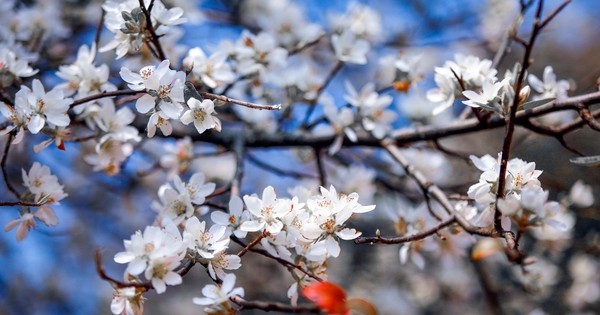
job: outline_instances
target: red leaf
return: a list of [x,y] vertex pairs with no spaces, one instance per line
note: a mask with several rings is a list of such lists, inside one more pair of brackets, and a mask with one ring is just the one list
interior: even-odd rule
[[334,315],[345,315],[349,314],[349,310],[346,304],[346,293],[344,289],[337,285],[327,281],[323,281],[321,282],[315,282],[305,287],[302,291],[303,295],[314,303],[320,308],[329,314]]

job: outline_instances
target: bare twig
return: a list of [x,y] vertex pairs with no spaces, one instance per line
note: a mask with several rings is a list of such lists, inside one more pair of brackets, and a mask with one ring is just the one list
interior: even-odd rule
[[10,192],[18,199],[20,199],[20,195],[12,185],[8,177],[8,175],[6,169],[6,161],[7,161],[10,148],[12,141],[14,137],[13,133],[9,133],[9,134],[6,145],[5,146],[3,156],[0,165],[5,183]]
[[144,0],[139,0],[140,7],[145,16],[147,21],[146,26],[147,31],[151,34],[151,41],[154,45],[155,50],[158,57],[160,61],[167,60],[167,58],[162,47],[160,43],[159,38],[155,31],[154,27],[152,24],[152,20],[151,16],[150,11],[153,5],[153,1],[152,0],[147,10],[146,6],[145,8]]
[[354,240],[354,244],[375,244],[379,243],[386,244],[397,244],[421,240],[437,233],[444,228],[456,222],[455,216],[450,216],[450,217],[430,228],[419,232],[415,234],[406,236],[398,237],[394,237],[388,238],[379,236],[371,237],[360,237]]
[[264,105],[243,101],[230,98],[226,96],[206,92],[202,92],[198,94],[200,94],[203,98],[214,99],[222,101],[226,103],[231,103],[243,106],[250,108],[262,110],[281,110],[281,104],[269,105]]
[[117,91],[112,91],[104,92],[88,96],[88,97],[83,98],[76,100],[72,103],[69,105],[71,109],[72,108],[78,105],[79,105],[95,100],[110,97],[128,95],[133,95],[141,93],[145,93],[145,91],[123,90],[115,90]]
[[4,202],[0,201],[0,206],[23,206],[34,207],[38,207],[42,205],[43,204],[28,202],[21,201],[9,202]]
[[241,250],[237,255],[237,256],[241,257],[244,255],[251,249],[255,246],[264,238],[269,236],[269,232],[268,232],[265,230],[255,239]]
[[230,300],[241,307],[240,311],[241,310],[246,309],[258,309],[266,311],[275,311],[289,313],[311,313],[320,314],[321,310],[317,307],[313,305],[298,305],[294,306],[277,302],[255,301],[248,301],[236,295],[230,298]]

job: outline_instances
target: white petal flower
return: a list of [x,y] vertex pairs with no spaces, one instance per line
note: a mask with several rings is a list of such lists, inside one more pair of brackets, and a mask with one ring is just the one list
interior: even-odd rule
[[244,296],[244,288],[234,288],[236,278],[234,274],[229,274],[224,277],[221,285],[206,285],[202,290],[203,298],[194,298],[193,301],[194,304],[203,305],[218,305],[229,300],[233,296]]
[[214,105],[213,101],[206,99],[201,102],[194,98],[190,98],[187,103],[190,109],[184,113],[181,117],[181,122],[187,125],[192,122],[200,134],[209,129],[214,129],[217,131],[221,131],[221,124],[220,120],[216,117],[216,113],[214,110]]
[[346,63],[365,64],[367,63],[367,55],[370,49],[370,45],[365,39],[357,39],[355,35],[350,30],[346,30],[339,34],[333,34],[331,40],[335,54],[338,60]]

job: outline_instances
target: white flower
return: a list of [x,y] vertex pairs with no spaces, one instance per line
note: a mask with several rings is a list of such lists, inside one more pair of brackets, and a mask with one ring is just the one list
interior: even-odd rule
[[176,224],[178,224],[182,222],[193,215],[195,210],[192,204],[189,194],[185,188],[181,191],[176,190],[169,184],[164,184],[159,189],[158,194],[160,202],[154,200],[151,205],[152,209],[158,212],[160,216],[167,219]]
[[357,141],[357,136],[353,129],[350,127],[354,122],[354,112],[348,107],[337,108],[332,98],[329,94],[321,95],[320,102],[324,105],[323,109],[326,117],[337,136],[328,151],[330,155],[335,154],[342,146],[345,135],[350,141],[355,142]]
[[141,113],[147,113],[153,109],[162,111],[165,116],[172,119],[178,119],[183,108],[180,104],[184,102],[183,87],[185,80],[185,72],[169,69],[170,60],[165,60],[160,63],[158,67],[150,66],[142,68],[138,74],[134,73],[125,67],[121,68],[120,75],[128,84],[130,88],[140,91],[145,89],[146,93],[136,101],[136,109]]
[[352,31],[346,30],[339,34],[333,34],[331,40],[336,57],[340,61],[348,63],[363,64],[367,64],[367,54],[370,49],[369,43],[363,39],[357,39]]
[[169,178],[173,178],[175,175],[186,172],[195,158],[194,151],[194,147],[190,137],[185,137],[185,138],[177,140],[176,144],[168,143],[164,146],[166,151],[161,157],[160,162],[161,167],[169,171]]
[[93,171],[105,171],[108,176],[113,176],[119,173],[121,168],[121,164],[134,152],[133,144],[121,141],[120,141],[112,137],[108,134],[102,138],[100,142],[95,145],[95,153],[84,156],[84,160],[90,165],[94,166]]
[[113,103],[107,103],[102,105],[98,113],[94,118],[95,121],[99,128],[106,133],[100,141],[100,142],[109,137],[119,141],[125,142],[130,141],[139,142],[141,139],[136,128],[129,125],[135,120],[135,114],[127,107],[122,107],[117,112]]
[[370,83],[364,86],[358,94],[357,90],[346,80],[346,89],[348,94],[343,97],[352,105],[358,107],[359,113],[362,117],[362,124],[364,129],[371,132],[376,138],[383,138],[388,131],[391,130],[391,125],[395,120],[397,116],[394,111],[385,109],[390,105],[393,99],[390,95],[380,95],[375,90],[374,84]]
[[463,101],[464,104],[475,108],[479,108],[480,107],[488,111],[496,112],[501,115],[505,114],[504,113],[504,107],[501,103],[502,99],[499,97],[499,93],[502,88],[508,83],[508,77],[502,81],[494,83],[491,79],[486,79],[483,83],[482,91],[479,93],[469,90],[463,92],[463,95],[469,100]]
[[[96,53],[95,43],[90,49],[87,45],[82,45],[78,51],[77,57],[74,63],[70,65],[61,65],[56,75],[68,82],[56,86],[64,91],[66,95],[70,95],[77,91],[76,98],[83,98],[92,94],[116,90],[116,86],[108,81],[109,75],[109,67],[105,64],[98,67],[94,66],[94,61]],[[79,115],[85,108],[85,103],[76,107],[76,111]],[[103,104],[112,102],[108,99],[101,99],[97,101]]]
[[342,32],[348,30],[358,37],[373,41],[378,40],[381,36],[382,29],[381,22],[381,18],[380,14],[369,6],[357,3],[352,3],[344,14],[331,16],[330,18],[332,26],[335,30]]
[[[106,11],[104,24],[114,35],[113,40],[101,48],[100,52],[108,51],[116,48],[117,59],[122,58],[132,48],[139,50],[144,42],[147,38],[148,34],[145,28],[146,23],[151,23],[155,29],[156,35],[163,36],[173,31],[172,26],[186,22],[186,19],[182,17],[184,10],[178,7],[166,8],[162,1],[153,1],[153,7],[150,12],[151,20],[147,21],[145,16],[140,8],[140,3],[136,0],[128,0],[122,1],[108,0],[101,7]],[[145,0],[144,4],[147,9],[151,1]]]
[[4,128],[5,129],[0,130],[0,136],[3,136],[16,129],[17,132],[12,144],[17,144],[21,142],[24,136],[24,132],[28,122],[29,117],[25,113],[21,107],[14,108],[0,101],[0,113],[6,118],[6,122],[11,123]]
[[168,10],[162,2],[163,1],[154,1],[154,5],[151,12],[151,16],[157,20],[159,24],[166,25],[176,25],[181,24],[187,22],[187,19],[183,17],[184,11],[181,7],[172,7]]
[[251,220],[251,215],[249,211],[243,210],[243,203],[242,199],[236,196],[232,196],[231,200],[229,202],[229,214],[222,211],[216,211],[211,213],[211,219],[214,223],[219,225],[224,226],[231,230],[234,235],[239,238],[246,238],[247,232],[240,229],[241,225],[246,221]]
[[45,206],[41,206],[34,213],[28,212],[25,213],[19,218],[11,221],[6,224],[5,229],[6,232],[12,229],[18,225],[16,233],[16,240],[19,242],[26,238],[31,228],[36,228],[37,224],[36,225],[35,218],[36,218],[43,222],[48,226],[54,226],[58,224],[58,220],[53,210],[49,207]]
[[[147,226],[143,233],[139,231],[132,235],[130,240],[124,240],[125,251],[117,253],[114,258],[114,261],[121,264],[128,263],[126,272],[133,275],[140,275],[152,261],[157,258],[174,256],[178,259],[185,251],[186,246],[182,241],[180,236],[174,234],[155,226]],[[172,229],[175,226],[173,225],[167,227]]]
[[150,117],[147,124],[147,136],[150,138],[154,136],[156,132],[156,128],[159,127],[163,135],[168,136],[172,133],[173,128],[168,116],[161,110],[153,113]]
[[591,207],[594,203],[594,197],[591,186],[587,185],[580,180],[578,180],[572,185],[569,195],[569,199],[572,203],[578,207],[586,208],[587,207]]
[[220,120],[216,117],[216,113],[214,110],[214,105],[213,101],[206,99],[201,102],[194,98],[190,98],[187,103],[190,109],[185,112],[181,117],[181,122],[187,125],[192,122],[194,122],[194,125],[200,134],[209,129],[214,129],[217,131],[221,131],[221,124]]
[[0,74],[6,71],[17,77],[30,77],[36,74],[38,71],[29,66],[27,60],[22,59],[18,58],[15,52],[6,47],[0,47]]
[[235,79],[235,75],[231,69],[230,64],[226,62],[227,56],[225,53],[219,52],[213,53],[208,59],[202,49],[197,47],[190,50],[187,55],[183,60],[183,65],[191,70],[192,77],[203,82],[207,86],[212,89],[214,89],[221,85],[231,83]]
[[197,172],[192,175],[188,183],[183,187],[178,186],[180,182],[179,178],[175,176],[175,184],[177,189],[181,191],[185,189],[189,195],[192,203],[199,205],[203,204],[207,196],[214,192],[216,185],[215,183],[205,183],[205,177],[203,173]]
[[224,278],[226,275],[224,270],[238,270],[241,266],[241,258],[236,255],[227,255],[223,249],[222,251],[215,253],[213,258],[209,259],[208,266],[209,275],[214,279],[220,278]]
[[543,82],[533,74],[530,74],[528,78],[531,88],[541,94],[534,97],[533,96],[533,100],[552,98],[563,99],[567,97],[567,92],[570,88],[570,84],[567,80],[563,80],[557,81],[555,75],[551,66],[546,66],[544,70],[543,78]]
[[454,61],[446,61],[443,67],[436,67],[434,79],[438,87],[430,90],[427,93],[428,99],[433,102],[443,102],[438,107],[434,109],[433,114],[436,115],[448,108],[452,106],[456,96],[460,96],[463,89],[468,90],[479,90],[483,85],[486,80],[497,81],[496,75],[498,70],[491,68],[492,61],[487,59],[481,60],[477,57],[457,54]]
[[182,283],[182,277],[173,270],[180,265],[180,259],[176,256],[167,256],[165,257],[158,257],[151,260],[145,272],[146,279],[150,280],[157,293],[160,294],[166,291],[166,285],[178,285]]
[[141,315],[142,307],[142,300],[141,295],[137,293],[136,287],[125,287],[123,288],[116,288],[111,302],[111,312],[116,315],[121,315],[124,313],[127,315]]
[[28,192],[34,195],[34,202],[45,204],[53,203],[58,204],[60,200],[64,199],[67,195],[63,190],[63,186],[59,184],[58,179],[55,175],[51,175],[50,170],[47,166],[44,166],[37,162],[34,162],[28,174],[23,168],[22,173],[23,185],[28,188]]
[[244,196],[244,201],[248,209],[253,216],[252,220],[243,222],[240,229],[244,231],[251,232],[262,230],[263,228],[271,234],[275,235],[280,232],[283,227],[282,217],[290,211],[291,209],[289,201],[282,199],[277,199],[274,190],[272,186],[269,186],[263,190],[262,199],[255,195],[250,196],[248,195]]
[[219,225],[213,225],[209,230],[205,230],[206,223],[203,220],[201,223],[197,217],[193,216],[188,219],[185,224],[185,230],[183,236],[184,239],[187,243],[188,248],[193,250],[202,258],[210,259],[214,257],[214,253],[225,250],[228,246],[230,240],[226,234],[226,227]]
[[69,104],[73,102],[71,98],[64,98],[62,90],[54,89],[46,93],[42,84],[38,79],[34,79],[32,83],[32,90],[25,86],[21,86],[21,89],[16,93],[15,106],[19,108],[30,118],[27,124],[28,129],[31,133],[36,134],[42,129],[47,122],[54,125],[65,127],[69,125],[70,119],[66,112],[69,110]]
[[228,301],[232,297],[237,295],[243,297],[244,295],[244,288],[234,288],[236,278],[234,274],[229,274],[224,277],[221,285],[207,285],[202,289],[202,293],[205,297],[199,298],[197,297],[193,299],[193,304],[204,305],[212,305],[217,306]]

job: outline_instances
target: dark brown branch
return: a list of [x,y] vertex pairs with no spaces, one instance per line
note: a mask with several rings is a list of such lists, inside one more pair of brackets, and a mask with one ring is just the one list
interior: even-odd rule
[[321,186],[326,187],[326,173],[322,159],[321,152],[319,149],[314,149],[314,153],[318,171],[320,184]]
[[5,146],[3,156],[0,165],[5,183],[10,192],[18,199],[20,199],[20,195],[17,191],[12,185],[9,179],[6,169],[6,161],[7,161],[10,148],[12,142],[14,137],[13,132],[9,133],[9,134],[7,142]]
[[244,157],[245,143],[245,139],[239,137],[234,141],[232,151],[234,152],[236,161],[236,169],[234,177],[231,183],[231,196],[241,196],[241,183],[244,171]]
[[[151,41],[154,45],[157,54],[160,61],[167,60],[167,58],[162,47],[160,43],[159,38],[155,31],[154,27],[152,24],[152,20],[150,12],[144,5],[144,0],[139,0],[140,7],[145,16],[147,21],[146,26],[147,31],[151,34]],[[149,6],[150,11],[152,9],[153,1],[152,1]]]
[[96,270],[100,278],[111,283],[114,287],[119,288],[133,287],[142,288],[148,290],[152,288],[152,285],[149,283],[143,283],[125,282],[117,280],[107,275],[102,265],[101,254],[99,250],[95,250],[95,258]]
[[309,124],[310,118],[316,106],[316,102],[317,102],[320,96],[327,86],[328,86],[335,76],[342,68],[344,64],[342,61],[338,61],[333,68],[329,73],[325,79],[323,83],[318,89],[313,100],[310,104],[304,119],[302,126],[307,127]]
[[9,202],[4,202],[0,201],[0,206],[21,206],[38,207],[42,205],[43,204],[28,202],[21,201]]
[[354,240],[354,244],[375,244],[379,243],[386,244],[397,244],[421,240],[437,233],[444,228],[456,222],[455,216],[452,216],[447,219],[432,227],[412,235],[405,236],[399,237],[394,237],[388,238],[379,236],[371,237],[360,237]]
[[241,250],[237,255],[237,256],[241,257],[244,255],[255,246],[264,238],[269,236],[271,234],[265,230],[255,239]]
[[[322,281],[323,280],[319,277],[306,270],[300,266],[293,263],[282,258],[274,256],[265,250],[252,247],[249,249],[250,251],[261,255],[274,260],[286,267],[295,269],[312,278],[318,281]],[[238,238],[232,235],[230,238],[232,241],[245,248],[247,245],[242,241]]]
[[273,173],[277,175],[298,178],[316,178],[318,177],[310,174],[306,174],[290,170],[282,170],[268,163],[262,161],[254,156],[250,154],[246,154],[245,157],[252,163],[261,168],[265,170]]
[[87,97],[76,100],[72,103],[70,104],[70,108],[95,100],[110,97],[128,95],[133,95],[141,93],[145,93],[145,91],[123,90],[115,90],[117,91],[112,91],[99,93],[97,94],[91,95]]
[[248,301],[236,295],[230,298],[230,300],[241,307],[240,311],[241,310],[248,309],[258,309],[266,311],[275,311],[289,313],[309,313],[320,314],[321,310],[317,307],[313,305],[300,305],[294,306],[286,304],[276,302],[258,301]]
[[[525,75],[532,61],[531,56],[535,42],[540,31],[541,31],[540,22],[543,4],[543,0],[539,0],[533,27],[533,30],[526,48],[522,63],[522,67],[517,78],[514,98],[510,108],[506,134],[502,148],[499,175],[496,196],[496,200],[500,199],[504,197],[504,193],[506,181],[507,164],[510,154],[513,136],[515,127],[517,111],[520,103],[520,93],[524,83]],[[499,232],[503,231],[501,224],[501,217],[502,215],[496,204],[494,211],[494,229]]]
[[96,32],[95,36],[94,41],[96,48],[97,50],[99,45],[102,29],[102,28],[104,24],[105,16],[106,12],[101,7],[101,13],[100,18],[97,25]]

